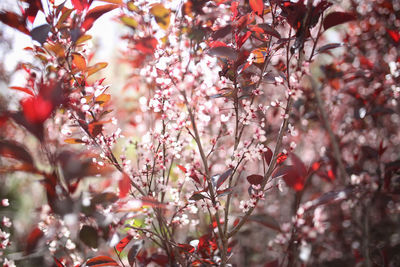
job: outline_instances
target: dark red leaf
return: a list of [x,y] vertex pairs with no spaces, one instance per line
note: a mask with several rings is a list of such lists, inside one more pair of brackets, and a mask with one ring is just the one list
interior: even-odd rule
[[344,12],[331,12],[333,13],[329,13],[325,18],[323,22],[324,29],[326,30],[337,25],[345,23],[356,19],[355,15],[350,13]]
[[231,187],[227,188],[223,190],[218,190],[216,191],[217,195],[217,197],[221,197],[229,194],[232,193],[232,192],[235,187]]
[[40,239],[43,237],[44,233],[37,227],[30,232],[30,233],[27,238],[25,252],[28,254],[32,253],[36,247]]
[[257,15],[262,16],[263,14],[263,9],[264,7],[263,0],[249,0],[250,5],[252,9]]
[[263,156],[265,161],[269,166],[273,155],[273,154],[272,150],[270,148],[266,147],[267,149],[267,151],[263,153]]
[[169,262],[169,258],[165,255],[158,254],[154,254],[151,256],[151,260],[161,266],[167,266],[168,262]]
[[0,113],[0,127],[2,127],[8,120],[8,116],[4,115],[1,115]]
[[273,178],[276,178],[282,176],[283,179],[287,185],[296,191],[302,191],[304,187],[306,177],[302,175],[302,171],[297,169],[298,168],[292,165],[288,165],[290,166],[281,166],[276,169],[273,174]]
[[128,261],[130,265],[130,266],[134,266],[135,260],[137,255],[139,251],[143,246],[143,241],[138,241],[140,242],[135,242],[131,248],[130,249],[127,256],[128,257]]
[[30,32],[30,34],[33,40],[38,41],[42,46],[45,41],[46,41],[51,28],[49,24],[43,24],[43,25],[33,28]]
[[79,237],[82,242],[88,246],[92,248],[97,248],[98,246],[98,241],[99,243],[97,231],[94,227],[86,225],[84,225],[80,231],[79,233]]
[[99,257],[95,257],[88,260],[85,265],[88,266],[98,267],[103,266],[119,266],[119,264],[114,260],[110,257],[106,256],[97,256]]
[[27,150],[21,145],[15,142],[0,140],[0,156],[17,159],[29,164],[29,165],[33,165],[33,160],[31,156]]
[[298,158],[296,154],[292,153],[291,152],[290,157],[294,166],[297,170],[301,176],[306,177],[307,173],[307,169],[303,162]]
[[207,196],[206,196],[201,193],[195,193],[188,199],[191,200],[197,201],[199,200],[207,198]]
[[0,21],[7,25],[20,31],[23,33],[24,33],[29,35],[30,33],[28,29],[26,28],[25,19],[21,16],[17,15],[16,13],[10,12],[4,11],[6,12],[0,12]]
[[247,177],[248,182],[253,185],[258,185],[262,183],[264,177],[260,175],[254,174],[255,175],[251,175]]
[[91,203],[91,204],[96,205],[100,204],[104,206],[107,206],[115,202],[119,199],[117,195],[111,192],[105,192],[103,193],[97,194],[92,198]]
[[107,5],[98,6],[90,10],[89,11],[86,16],[84,21],[82,24],[82,28],[86,31],[90,29],[93,25],[93,24],[99,17],[108,12],[114,9],[119,7],[119,5],[109,4]]
[[259,223],[264,226],[270,228],[279,232],[281,231],[279,223],[271,216],[267,214],[256,214],[258,215],[253,215],[249,216],[249,220],[252,221]]
[[275,37],[279,39],[281,38],[281,36],[274,28],[269,25],[264,23],[265,24],[260,24],[258,25],[265,33]]
[[126,197],[128,194],[130,190],[131,186],[131,181],[128,175],[127,174],[123,174],[123,176],[119,181],[119,197],[122,198]]
[[224,37],[230,33],[232,32],[232,28],[231,24],[229,24],[217,30],[212,34],[211,38],[214,40],[216,40]]
[[33,0],[29,1],[29,6],[23,13],[24,17],[30,21],[32,23],[33,23],[39,10],[43,11],[43,8],[41,0]]
[[323,53],[329,50],[337,48],[343,46],[343,43],[331,43],[320,47],[317,51],[319,53]]
[[218,189],[225,181],[231,174],[233,170],[232,169],[228,169],[228,170],[223,173],[224,174],[218,175],[213,176],[212,182],[213,182],[215,187]]
[[218,46],[219,47],[214,47],[209,49],[208,52],[209,55],[225,58],[232,60],[236,60],[238,55],[234,49],[230,47]]
[[278,260],[275,260],[265,263],[264,267],[279,267],[280,265],[279,266],[279,262]]
[[127,236],[119,241],[119,242],[116,246],[116,250],[121,253],[123,249],[127,246],[132,239],[133,237],[130,235]]

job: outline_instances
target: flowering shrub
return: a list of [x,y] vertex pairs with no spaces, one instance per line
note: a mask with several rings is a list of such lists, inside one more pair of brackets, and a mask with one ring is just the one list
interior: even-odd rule
[[[4,10],[0,13],[0,21],[33,38],[33,46],[24,48],[35,56],[32,62],[22,62],[18,67],[26,73],[26,83],[9,89],[24,92],[16,107],[6,98],[0,110],[0,172],[2,176],[0,250],[3,266],[197,266],[397,266],[399,262],[400,235],[399,132],[400,59],[399,4],[391,0],[371,1],[303,1],[260,0],[238,1],[168,1],[74,0],[59,3],[53,0],[20,0],[21,13]],[[100,74],[107,62],[92,62],[94,50],[90,50],[90,30],[98,18],[111,10],[119,10],[118,21],[127,29],[121,39],[120,61],[129,67],[120,103]],[[12,179],[25,179],[39,194],[32,192],[32,198],[45,194],[46,199],[36,206],[33,228],[21,230],[10,208],[18,209],[19,195],[5,190]],[[33,29],[32,24],[39,12],[45,13],[46,23]]]

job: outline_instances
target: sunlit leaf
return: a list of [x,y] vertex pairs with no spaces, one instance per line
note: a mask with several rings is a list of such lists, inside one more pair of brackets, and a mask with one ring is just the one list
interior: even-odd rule
[[138,26],[138,22],[133,18],[125,15],[126,16],[122,16],[120,19],[124,24],[134,29]]
[[107,94],[103,94],[99,95],[97,98],[96,96],[95,103],[102,105],[106,104],[111,98],[111,95]]
[[64,22],[68,19],[71,14],[73,10],[74,9],[65,9],[67,8],[63,9],[63,12],[58,21],[56,27],[57,28],[59,29]]
[[86,60],[81,54],[77,53],[73,53],[72,55],[73,59],[72,62],[76,68],[77,68],[81,71],[85,71],[86,69]]
[[106,4],[108,5],[98,6],[90,10],[89,11],[86,16],[84,21],[82,24],[82,28],[86,31],[90,29],[93,25],[96,20],[101,16],[106,13],[120,6],[112,4]]
[[168,27],[170,23],[170,15],[171,11],[163,6],[163,4],[159,3],[161,4],[156,4],[151,7],[150,11],[155,17],[157,23],[162,29],[166,30]]
[[64,142],[70,144],[79,144],[86,143],[80,139],[72,138],[67,138],[69,139],[65,139]]
[[249,57],[251,62],[256,63],[262,63],[264,62],[266,57],[268,54],[268,49],[266,48],[259,48],[252,50],[252,51]]
[[129,235],[127,235],[127,236],[120,240],[118,244],[117,244],[115,248],[116,248],[117,251],[121,253],[124,248],[128,245],[131,240],[132,240],[133,236]]
[[87,266],[95,267],[108,266],[119,266],[119,265],[116,261],[111,258],[107,256],[100,256],[89,259],[85,264]]
[[78,45],[79,44],[86,42],[86,41],[91,39],[93,37],[90,35],[82,35],[84,36],[80,36],[75,43],[76,44]]
[[257,15],[262,16],[263,12],[264,5],[263,0],[249,0],[250,6],[252,9]]
[[87,73],[88,77],[94,74],[102,69],[106,68],[108,65],[108,63],[104,62],[99,62],[101,63],[97,63],[87,68]]

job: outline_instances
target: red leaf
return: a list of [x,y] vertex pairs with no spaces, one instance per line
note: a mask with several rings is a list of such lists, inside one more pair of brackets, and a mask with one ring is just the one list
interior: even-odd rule
[[93,25],[93,24],[99,17],[108,12],[114,9],[119,7],[118,5],[110,4],[106,5],[98,6],[90,10],[89,11],[86,16],[84,21],[82,24],[82,28],[86,31],[90,29]]
[[185,252],[192,253],[195,251],[195,247],[194,247],[189,244],[184,244],[178,243],[178,245],[177,243],[178,247],[185,251]]
[[222,47],[220,46],[224,47],[228,47],[227,46],[224,42],[218,41],[213,41],[209,43],[209,47],[213,48],[214,47]]
[[281,166],[276,169],[272,176],[275,178],[282,176],[283,179],[287,185],[296,191],[302,191],[304,187],[306,177],[301,175],[299,171],[295,166],[291,165],[287,166]]
[[271,160],[273,155],[272,150],[270,148],[266,147],[267,149],[267,151],[263,153],[264,159],[267,164],[270,165]]
[[28,19],[31,23],[33,23],[37,14],[39,10],[42,10],[43,12],[43,8],[41,0],[32,0],[34,1],[29,1],[29,8],[26,9],[23,13],[24,17]]
[[399,43],[400,41],[400,32],[398,32],[388,29],[386,29],[387,32],[394,42]]
[[131,248],[130,249],[127,256],[128,257],[128,261],[130,265],[130,266],[134,266],[135,260],[138,253],[141,249],[143,246],[144,241],[139,241],[141,242],[135,242]]
[[281,154],[278,154],[277,160],[277,164],[281,164],[282,163],[287,159],[287,155],[283,153],[279,153]]
[[9,88],[11,89],[21,91],[28,94],[32,96],[34,96],[33,92],[30,90],[31,89],[16,86],[12,86],[12,87]]
[[27,98],[21,101],[21,104],[23,109],[23,113],[25,118],[29,123],[36,124],[41,124],[47,120],[50,116],[53,110],[53,105],[50,101],[46,100],[40,96],[36,96],[38,97],[33,97]]
[[158,254],[154,254],[151,256],[151,260],[161,266],[167,266],[168,262],[169,262],[169,258],[165,255]]
[[25,19],[21,16],[20,16],[15,13],[5,11],[7,12],[0,12],[0,21],[7,25],[16,29],[24,33],[29,35],[30,33],[28,29],[26,28]]
[[254,174],[255,175],[251,175],[247,177],[248,182],[253,185],[258,185],[262,183],[264,177],[260,175]]
[[8,118],[8,116],[4,115],[0,115],[0,127],[1,127],[7,122]]
[[65,265],[58,259],[54,257],[53,258],[57,266],[58,267],[65,267]]
[[93,266],[97,267],[104,266],[119,266],[117,262],[110,257],[106,256],[99,256],[88,260],[86,263],[86,266]]
[[121,180],[119,180],[119,196],[120,198],[124,198],[129,193],[131,185],[131,181],[128,175],[124,174]]
[[264,7],[263,0],[249,0],[250,5],[252,9],[257,15],[262,16],[263,14],[263,9]]
[[33,166],[33,160],[31,156],[27,150],[24,147],[17,143],[13,142],[9,142],[2,140],[0,140],[0,156],[17,159],[29,164]]
[[39,241],[43,236],[43,232],[37,227],[30,232],[30,233],[27,238],[27,243],[25,251],[28,254],[32,253],[35,248],[36,248],[37,244]]
[[251,31],[247,31],[246,33],[240,36],[239,37],[237,41],[238,48],[241,48],[242,46],[251,35]]
[[73,4],[74,8],[80,11],[84,11],[82,10],[89,8],[89,4],[88,4],[87,0],[71,0],[72,4]]
[[157,39],[150,37],[146,37],[141,39],[136,42],[135,49],[145,54],[153,54],[156,48],[158,43]]
[[301,176],[306,177],[307,173],[307,169],[303,162],[295,155],[297,154],[291,153],[290,155],[292,162],[297,170]]
[[130,235],[127,236],[121,240],[120,241],[116,246],[116,250],[121,253],[123,249],[127,246],[132,239],[133,237]]
[[326,16],[323,22],[324,29],[326,30],[337,25],[345,23],[356,19],[355,15],[350,13],[344,12],[332,12]]
[[186,168],[181,165],[177,165],[178,168],[185,173],[187,172]]

